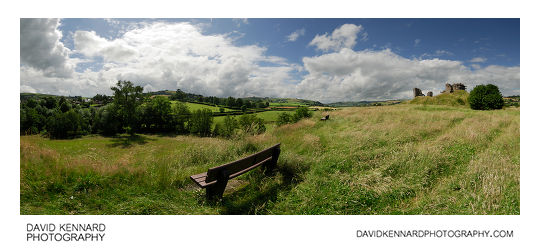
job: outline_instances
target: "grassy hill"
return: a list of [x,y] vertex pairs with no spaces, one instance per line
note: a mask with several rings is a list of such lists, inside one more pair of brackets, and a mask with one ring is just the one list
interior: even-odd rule
[[409,103],[414,104],[422,104],[437,105],[460,106],[469,106],[468,99],[469,93],[463,90],[459,90],[452,93],[444,93],[431,97],[423,96],[412,99]]
[[[329,121],[318,121],[323,111],[297,123],[273,128],[261,135],[240,137],[233,139],[140,135],[132,138],[125,136],[116,137],[88,136],[72,140],[51,140],[37,136],[20,136],[20,214],[520,214],[520,110],[516,108],[493,111],[476,111],[460,107],[407,104],[389,106],[348,108],[331,112]],[[190,181],[189,176],[248,155],[279,142],[283,145],[276,176],[266,178],[257,170],[231,180],[222,203],[210,204],[205,202],[203,192]]]

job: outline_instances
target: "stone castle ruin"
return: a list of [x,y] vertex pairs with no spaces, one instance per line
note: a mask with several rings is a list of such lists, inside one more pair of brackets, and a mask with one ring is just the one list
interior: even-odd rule
[[414,97],[420,96],[424,96],[424,95],[420,89],[418,88],[414,88],[413,91]]
[[445,88],[445,90],[440,93],[453,93],[454,91],[461,90],[466,90],[466,86],[464,84],[460,83],[455,83],[451,85],[448,83],[446,83]]
[[[466,90],[466,86],[464,84],[460,83],[456,83],[452,84],[446,83],[445,88],[445,90],[440,93],[452,93],[458,90]],[[423,96],[425,96],[419,88],[415,88],[414,87],[413,92],[414,97]],[[426,93],[428,97],[433,97],[433,93],[434,92],[430,91]]]

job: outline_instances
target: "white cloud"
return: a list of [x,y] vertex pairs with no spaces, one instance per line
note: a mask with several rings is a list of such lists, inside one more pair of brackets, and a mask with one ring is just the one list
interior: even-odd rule
[[476,57],[472,59],[468,62],[477,63],[483,63],[487,61],[487,59],[482,57]]
[[[130,80],[148,90],[179,89],[189,92],[206,95],[243,97],[251,96],[292,97],[316,100],[323,102],[373,100],[411,98],[412,88],[417,87],[425,91],[441,92],[446,82],[464,82],[470,90],[477,84],[492,83],[498,85],[504,95],[519,94],[520,67],[486,66],[473,70],[459,61],[430,58],[408,59],[396,54],[389,49],[356,51],[351,50],[362,27],[349,24],[343,25],[332,33],[312,42],[318,49],[338,51],[313,57],[303,57],[303,65],[291,64],[285,58],[267,55],[265,47],[254,45],[236,46],[232,35],[203,35],[200,27],[185,23],[155,23],[140,25],[127,31],[116,39],[106,39],[93,32],[79,31],[74,33],[75,51],[71,52],[60,43],[56,24],[54,30],[46,32],[40,39],[48,38],[49,42],[45,42],[55,59],[48,60],[41,50],[30,50],[43,58],[31,60],[33,54],[21,54],[20,83],[22,92],[35,92],[55,94],[92,96],[96,94],[111,94],[110,88],[119,80]],[[72,78],[62,77],[62,70],[79,62],[89,60],[103,61],[102,68],[71,73]],[[80,59],[68,58],[68,52],[86,56]],[[444,50],[437,50],[432,56],[451,53]]]
[[75,51],[83,54],[86,56],[91,57],[102,56],[106,62],[126,62],[133,59],[137,56],[137,50],[133,47],[127,44],[127,42],[123,40],[119,40],[109,41],[104,38],[100,37],[93,31],[76,31],[73,37],[75,45]]
[[421,41],[421,39],[415,39],[414,41],[414,45],[415,47],[419,45]]
[[314,57],[304,58],[303,62],[308,73],[297,87],[298,95],[303,98],[319,100],[323,102],[373,100],[412,98],[412,88],[418,87],[424,91],[431,91],[437,93],[443,90],[445,82],[461,82],[465,84],[471,89],[478,84],[492,83],[499,86],[504,95],[519,94],[519,67],[489,66],[485,68],[472,71],[459,61],[435,59],[409,59],[399,56],[388,49],[380,51],[354,51],[350,49],[343,49],[339,52],[326,54]]
[[88,70],[74,74],[74,78],[66,80],[57,77],[45,78],[40,71],[32,68],[21,67],[21,85],[26,85],[44,93],[91,96],[97,93],[110,93],[110,88],[117,80],[129,80],[150,90],[181,89],[188,92],[226,97],[231,96],[239,97],[248,96],[287,96],[291,92],[286,90],[287,82],[292,80],[289,74],[296,68],[284,58],[266,55],[266,48],[254,45],[240,46],[233,45],[234,39],[226,35],[203,35],[199,27],[186,23],[155,23],[141,26],[128,31],[115,40],[107,40],[94,32],[80,31],[74,33],[75,52],[94,59],[103,58],[104,63],[102,68],[96,71]]
[[44,76],[51,77],[61,77],[66,78],[71,77],[75,64],[69,60],[69,49],[65,47],[60,41],[62,34],[58,29],[60,23],[58,19],[28,19],[24,18],[20,20],[20,58],[22,66],[28,66],[34,68],[43,72]]
[[427,59],[436,58],[444,56],[452,56],[454,55],[452,52],[440,49],[441,50],[436,50],[435,52],[431,53],[424,53],[421,55],[420,55],[419,59]]
[[27,93],[37,93],[37,91],[33,88],[31,86],[25,85],[21,85],[20,88],[20,92]]
[[471,64],[471,67],[476,70],[480,69],[482,67],[478,64]]
[[[363,27],[360,25],[349,24],[345,24],[340,27],[334,30],[330,36],[327,32],[323,35],[317,35],[308,45],[314,46],[318,49],[324,51],[338,51],[342,48],[353,48],[356,43],[356,39],[359,32],[363,31]],[[367,39],[367,33],[362,36],[362,40]]]
[[301,29],[299,29],[295,31],[289,35],[287,36],[287,40],[291,42],[292,42],[296,41],[299,37],[304,35],[305,33],[305,29],[303,28]]

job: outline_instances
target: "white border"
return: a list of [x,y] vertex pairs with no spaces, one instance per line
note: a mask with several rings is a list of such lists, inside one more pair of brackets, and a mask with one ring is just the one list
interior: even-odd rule
[[[538,141],[538,96],[533,92],[539,92],[537,72],[538,44],[538,8],[529,1],[377,1],[371,2],[349,1],[247,1],[130,1],[68,1],[16,1],[2,7],[2,75],[3,85],[6,89],[0,99],[3,113],[7,113],[1,122],[3,170],[1,181],[2,197],[2,244],[15,244],[19,247],[143,247],[181,246],[270,247],[282,246],[319,247],[356,246],[373,245],[386,247],[393,246],[437,247],[476,246],[503,247],[514,245],[527,247],[538,243],[536,228],[538,221],[538,167],[536,145]],[[494,17],[521,18],[521,70],[520,74],[522,98],[521,127],[521,214],[517,216],[19,216],[19,139],[17,130],[19,121],[18,105],[19,95],[19,19],[23,17],[188,17],[213,18],[226,17],[319,18],[336,17],[340,18],[431,17]],[[74,245],[25,243],[25,226],[27,222],[102,222],[107,224],[106,241],[101,244],[82,244]],[[356,230],[369,228],[418,229],[460,228],[467,229],[513,229],[516,237],[512,239],[359,239],[355,237]],[[237,230],[242,230],[242,235],[236,238]],[[198,231],[208,227],[209,231]]]

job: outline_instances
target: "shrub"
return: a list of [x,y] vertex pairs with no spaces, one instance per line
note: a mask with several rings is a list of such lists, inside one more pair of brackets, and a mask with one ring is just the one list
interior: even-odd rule
[[292,121],[292,117],[289,113],[285,112],[283,112],[278,115],[277,125],[279,126],[290,123]]
[[267,130],[264,124],[264,119],[258,117],[252,114],[245,114],[240,117],[239,121],[239,125],[242,129],[245,132],[251,134],[258,134],[263,133]]
[[215,126],[212,132],[212,136],[218,136],[222,135],[223,131],[223,129],[222,124],[218,122]]
[[477,110],[501,109],[504,105],[504,101],[502,96],[497,86],[491,84],[486,85],[478,85],[470,92],[469,99],[469,103],[471,108]]
[[302,107],[297,108],[295,113],[292,117],[293,122],[297,122],[303,118],[308,118],[312,116],[312,114],[307,107],[304,106]]

